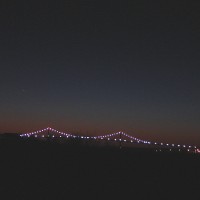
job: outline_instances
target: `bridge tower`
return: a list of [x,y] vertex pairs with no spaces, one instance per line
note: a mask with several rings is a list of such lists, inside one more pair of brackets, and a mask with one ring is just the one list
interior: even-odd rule
[[50,140],[50,133],[49,129],[51,128],[48,128],[47,136],[47,140]]
[[120,137],[119,142],[120,140],[119,145],[121,150],[122,146],[122,135],[120,130],[120,135],[119,135]]

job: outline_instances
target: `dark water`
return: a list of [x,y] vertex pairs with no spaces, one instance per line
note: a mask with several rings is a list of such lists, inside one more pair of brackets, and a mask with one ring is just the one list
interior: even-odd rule
[[0,145],[1,163],[1,197],[6,196],[0,199],[13,199],[17,200],[26,199],[163,199],[169,199],[173,200],[182,199],[200,199],[200,156],[189,154],[176,154],[156,153],[134,150],[111,148],[102,148],[60,145],[43,143],[30,143],[8,142],[3,141]]

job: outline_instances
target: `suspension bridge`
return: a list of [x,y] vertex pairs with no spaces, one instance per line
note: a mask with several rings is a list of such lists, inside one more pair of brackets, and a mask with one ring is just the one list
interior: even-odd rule
[[115,133],[103,135],[96,136],[92,136],[78,135],[66,132],[59,131],[55,129],[48,127],[47,128],[31,132],[20,134],[21,139],[22,138],[26,138],[45,139],[51,140],[62,139],[76,139],[88,141],[104,141],[118,143],[120,144],[120,149],[122,146],[122,144],[132,144],[137,145],[154,148],[156,152],[157,151],[161,151],[164,149],[170,151],[175,151],[173,150],[179,151],[183,151],[196,153],[200,153],[200,148],[194,145],[177,144],[173,144],[161,142],[154,142],[141,139],[135,137],[125,133],[121,131]]

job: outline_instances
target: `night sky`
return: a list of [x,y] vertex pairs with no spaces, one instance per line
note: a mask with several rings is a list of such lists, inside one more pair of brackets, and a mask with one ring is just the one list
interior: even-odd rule
[[94,135],[110,133],[121,130],[137,137],[154,141],[181,142],[195,144],[200,144],[200,54],[200,5],[198,1],[144,1],[140,0],[120,1],[99,0],[83,1],[70,0],[60,1],[27,1],[1,1],[0,8],[0,132],[26,132],[50,126],[59,130]]

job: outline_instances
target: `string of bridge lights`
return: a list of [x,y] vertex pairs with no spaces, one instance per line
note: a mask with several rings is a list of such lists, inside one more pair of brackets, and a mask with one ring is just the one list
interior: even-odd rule
[[[41,134],[47,131],[49,132],[50,131],[55,133],[56,134],[60,134],[60,138],[64,137],[65,138],[76,138],[83,139],[104,140],[110,140],[122,142],[136,143],[140,144],[153,145],[166,147],[175,148],[187,148],[189,152],[189,149],[195,149],[199,154],[200,152],[199,148],[198,150],[197,147],[198,146],[188,145],[173,144],[165,143],[161,143],[148,141],[140,139],[137,138],[120,131],[121,132],[118,132],[110,134],[97,136],[91,136],[75,135],[71,133],[67,133],[59,131],[55,129],[49,127],[44,129],[43,129],[33,132],[26,133],[22,134],[20,134],[20,137],[30,137],[32,136],[36,138],[38,137],[38,134]],[[121,136],[124,136],[128,138],[128,140],[122,139]],[[116,136],[120,136],[120,139],[114,138],[114,139],[112,138]],[[44,133],[41,137],[45,137]],[[56,137],[54,136],[56,135],[52,135],[52,138]]]

